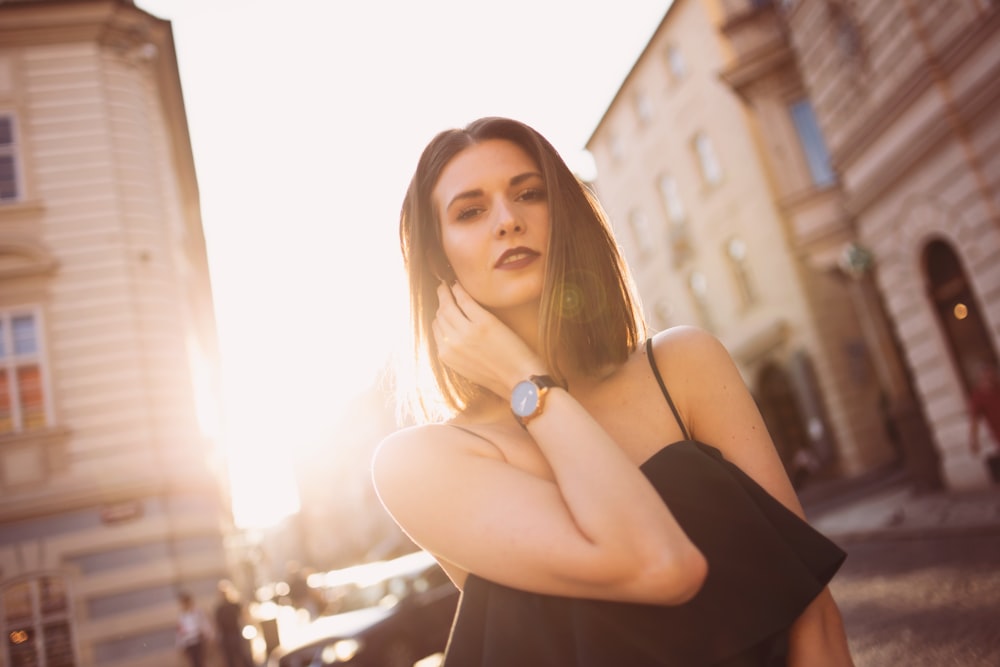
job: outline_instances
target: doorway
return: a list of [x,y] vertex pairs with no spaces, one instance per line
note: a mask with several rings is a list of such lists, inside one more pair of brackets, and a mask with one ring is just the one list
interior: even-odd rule
[[967,396],[975,382],[975,375],[979,366],[984,363],[997,367],[997,357],[982,313],[959,257],[948,242],[939,239],[929,242],[924,250],[923,255],[927,292],[932,303]]

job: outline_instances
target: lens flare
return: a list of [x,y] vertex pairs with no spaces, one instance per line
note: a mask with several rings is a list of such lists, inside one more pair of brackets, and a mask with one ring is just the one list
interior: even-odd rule
[[564,319],[575,322],[589,322],[603,315],[607,308],[607,296],[605,288],[595,273],[588,271],[575,271],[568,274],[562,287],[561,310],[561,315]]

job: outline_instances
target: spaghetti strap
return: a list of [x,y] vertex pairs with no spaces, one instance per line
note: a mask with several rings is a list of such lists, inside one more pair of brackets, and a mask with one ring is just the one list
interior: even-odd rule
[[653,353],[652,342],[652,337],[648,337],[646,343],[646,347],[647,357],[662,393],[666,400],[686,440],[691,440],[690,436],[668,391],[656,364]]

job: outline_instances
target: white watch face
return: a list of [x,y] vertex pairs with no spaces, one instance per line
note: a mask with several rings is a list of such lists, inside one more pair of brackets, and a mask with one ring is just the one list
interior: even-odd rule
[[514,388],[511,397],[511,408],[515,415],[522,418],[533,415],[538,407],[539,397],[538,387],[532,382],[527,380],[519,382]]

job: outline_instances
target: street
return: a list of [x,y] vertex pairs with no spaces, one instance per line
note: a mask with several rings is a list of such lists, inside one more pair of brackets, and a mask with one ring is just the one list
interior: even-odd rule
[[879,539],[847,543],[848,559],[832,583],[831,589],[842,611],[856,667],[1000,667],[1000,533],[943,537]]

